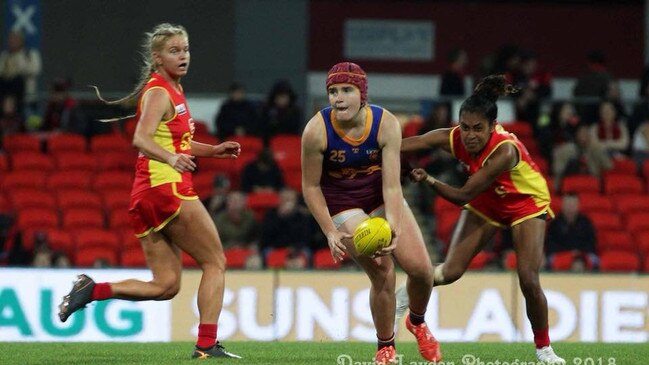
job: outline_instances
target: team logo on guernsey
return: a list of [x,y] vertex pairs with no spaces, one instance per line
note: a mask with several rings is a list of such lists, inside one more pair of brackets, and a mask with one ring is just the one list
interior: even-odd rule
[[369,157],[370,161],[378,161],[379,151],[378,149],[368,149],[367,151],[366,149],[366,154],[370,156]]
[[180,104],[175,106],[176,113],[179,115],[181,115],[187,113],[187,109],[184,103],[182,103]]

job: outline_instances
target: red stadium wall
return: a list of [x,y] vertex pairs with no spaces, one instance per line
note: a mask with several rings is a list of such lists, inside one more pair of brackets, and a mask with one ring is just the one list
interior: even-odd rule
[[482,58],[496,50],[499,46],[507,43],[536,51],[542,64],[557,77],[575,77],[583,71],[587,52],[593,49],[600,49],[607,55],[608,65],[613,74],[621,78],[638,78],[642,71],[643,61],[644,30],[643,25],[644,7],[642,2],[610,3],[519,3],[440,2],[354,1],[339,1],[310,1],[309,70],[325,70],[343,58],[343,25],[347,18],[361,19],[432,20],[435,25],[435,59],[430,62],[395,62],[359,60],[366,69],[376,72],[421,73],[440,73],[444,70],[447,52],[454,47],[461,47],[467,50],[470,58],[469,72],[475,72]]

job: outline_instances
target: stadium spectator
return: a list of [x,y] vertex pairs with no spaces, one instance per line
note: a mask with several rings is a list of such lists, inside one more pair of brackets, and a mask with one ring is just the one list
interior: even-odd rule
[[[400,182],[400,159],[401,127],[396,117],[387,110],[367,103],[367,75],[356,63],[342,62],[333,66],[327,74],[326,88],[330,105],[314,115],[306,125],[302,138],[302,183],[305,202],[326,237],[333,259],[338,261],[349,255],[363,268],[371,282],[370,306],[377,335],[378,349],[375,358],[377,364],[394,363],[397,358],[394,340],[395,302],[395,260],[408,275],[407,288],[411,298],[410,312],[405,325],[416,337],[421,355],[428,361],[439,361],[441,357],[439,345],[426,325],[424,317],[432,289],[432,275],[433,271],[421,232],[409,207],[405,205]],[[354,229],[369,216],[385,216],[393,231],[392,243],[378,252],[376,258],[357,254],[351,239]]]
[[230,85],[228,98],[221,107],[215,119],[215,126],[216,134],[222,141],[232,136],[251,135],[255,135],[259,133],[259,114],[257,108],[247,97],[245,88],[242,84],[236,83]]
[[639,171],[644,166],[645,161],[649,160],[649,122],[645,122],[637,128],[633,138],[632,151],[633,157],[637,164]]
[[578,78],[573,91],[573,96],[577,98],[575,102],[578,112],[583,122],[590,124],[597,122],[599,100],[604,99],[609,91],[610,83],[613,79],[613,77],[606,68],[606,61],[604,53],[598,50],[590,51],[587,57],[587,70]]
[[2,110],[0,116],[0,141],[3,136],[24,132],[25,128],[24,122],[24,118],[18,114],[16,100],[13,95],[7,95],[1,101]]
[[195,260],[202,271],[197,297],[199,317],[197,342],[192,354],[192,358],[227,357],[240,357],[226,351],[217,340],[217,322],[223,302],[225,258],[217,230],[192,186],[191,173],[195,169],[194,156],[225,158],[237,158],[240,152],[239,143],[225,142],[218,145],[203,144],[192,140],[192,121],[180,81],[187,73],[190,60],[188,36],[185,27],[164,23],[156,26],[147,36],[142,52],[144,63],[139,83],[129,95],[116,101],[106,101],[97,93],[99,98],[109,104],[118,104],[138,96],[137,125],[132,143],[141,152],[138,158],[129,211],[134,232],[140,241],[153,278],[150,282],[130,278],[126,281],[97,283],[85,274],[79,275],[70,292],[59,306],[59,318],[64,322],[75,312],[93,301],[115,298],[138,301],[145,300],[169,300],[179,292],[182,266],[181,249]]
[[596,235],[594,227],[592,223],[588,217],[580,212],[579,197],[576,193],[568,193],[563,196],[562,201],[561,212],[549,223],[546,244],[547,263],[550,268],[556,254],[560,252],[570,251],[574,253],[576,258],[581,258],[586,264],[586,268],[597,268],[599,261],[596,251]]
[[614,104],[609,101],[602,101],[599,106],[599,119],[598,123],[591,126],[591,131],[594,141],[597,141],[613,158],[620,158],[624,156],[629,147],[629,133],[625,122],[618,118]]
[[521,91],[513,95],[516,102],[516,119],[527,122],[534,128],[535,135],[538,136],[537,120],[539,119],[541,100],[551,96],[551,92],[552,76],[548,71],[539,66],[536,54],[532,51],[520,51],[520,63],[516,69],[506,74],[507,81]]
[[219,229],[219,233],[224,249],[235,247],[243,247],[247,248],[256,245],[258,236],[257,223],[253,212],[246,204],[246,195],[238,191],[231,191],[227,196],[225,210],[218,213],[212,216],[213,221]]
[[293,253],[292,258],[294,262],[293,268],[305,268],[312,255],[313,249],[312,245],[313,229],[311,218],[304,207],[299,204],[298,196],[297,192],[288,188],[284,188],[279,194],[279,204],[277,208],[273,208],[268,210],[263,218],[260,242],[262,252],[265,257],[271,249],[284,248],[289,248]]
[[463,97],[465,94],[465,68],[468,62],[468,54],[464,49],[456,48],[449,52],[448,57],[448,69],[441,75],[440,96],[445,97]]
[[68,132],[84,134],[86,130],[85,120],[81,117],[78,106],[78,101],[69,93],[70,81],[62,79],[55,79],[51,84],[43,119],[40,129],[44,131],[62,130]]
[[207,204],[209,212],[213,217],[219,213],[225,210],[227,197],[231,189],[231,183],[229,178],[224,174],[219,173],[214,177],[212,193]]
[[572,103],[568,101],[563,101],[554,104],[549,116],[549,123],[543,127],[539,128],[538,140],[544,142],[539,144],[539,148],[542,156],[552,164],[553,155],[552,154],[554,148],[568,142],[573,142],[575,138],[575,133],[580,120]]
[[596,140],[593,137],[588,126],[584,124],[579,124],[575,133],[575,138],[574,142],[567,142],[555,148],[553,154],[553,159],[552,168],[556,186],[559,187],[562,178],[569,175],[582,174],[587,174],[600,177],[603,171],[608,170],[613,167],[613,163],[605,148]]
[[287,80],[280,80],[274,84],[267,98],[262,114],[261,126],[260,128],[266,143],[274,136],[280,134],[290,134],[299,135],[301,130],[302,116],[301,108],[297,104],[297,95]]
[[24,109],[26,105],[34,112],[37,108],[38,95],[37,82],[42,69],[40,52],[35,49],[28,49],[25,45],[24,35],[18,31],[11,31],[8,36],[8,48],[0,53],[0,100],[9,95],[13,95],[16,101],[17,111],[19,115],[25,117]]
[[592,97],[605,98],[608,92],[610,85],[610,83],[613,78],[605,66],[606,60],[604,53],[598,50],[592,50],[587,57],[587,70],[578,78],[573,91],[573,95],[576,97]]
[[273,157],[272,151],[268,148],[264,148],[259,153],[258,157],[247,164],[243,169],[241,176],[240,188],[243,192],[248,193],[256,191],[273,191],[278,192],[285,186],[283,174]]
[[[442,197],[454,203],[465,207],[460,216],[445,262],[437,266],[434,273],[434,285],[446,285],[454,282],[462,276],[471,261],[494,236],[499,228],[511,226],[513,243],[518,258],[517,269],[520,287],[526,302],[527,315],[533,331],[537,359],[541,362],[565,364],[565,360],[557,356],[550,345],[547,302],[539,281],[539,271],[542,265],[545,223],[550,214],[550,193],[544,178],[519,140],[499,127],[497,123],[497,98],[513,91],[502,75],[483,78],[471,96],[462,104],[459,115],[460,123],[459,127],[434,130],[423,135],[404,139],[402,145],[402,151],[414,151],[438,146],[450,152],[466,166],[471,176],[462,187],[453,187],[436,179],[420,168],[413,170],[411,174],[414,180],[428,185]],[[404,308],[408,300],[408,296],[399,291],[397,308]],[[526,181],[521,186],[517,181]]]

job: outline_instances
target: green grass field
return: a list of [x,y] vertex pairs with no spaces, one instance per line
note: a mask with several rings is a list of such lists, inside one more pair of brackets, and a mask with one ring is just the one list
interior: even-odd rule
[[[188,342],[154,343],[14,343],[0,342],[0,364],[76,364],[80,365],[143,364],[188,364],[197,362],[189,359],[193,344]],[[353,342],[324,343],[310,342],[229,342],[224,344],[228,350],[243,356],[241,360],[213,361],[243,364],[293,364],[318,365],[322,364],[351,365],[369,365],[374,353],[374,344]],[[444,358],[442,364],[483,365],[492,365],[508,363],[512,365],[533,364],[535,360],[532,343],[505,344],[501,343],[444,343],[442,349]],[[553,345],[558,354],[566,359],[568,365],[649,365],[649,344],[558,343]],[[418,355],[415,342],[398,344],[398,352],[403,355],[401,364],[420,365],[427,363]]]

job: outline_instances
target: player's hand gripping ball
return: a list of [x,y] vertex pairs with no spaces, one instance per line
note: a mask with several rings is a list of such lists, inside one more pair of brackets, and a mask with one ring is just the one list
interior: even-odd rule
[[371,217],[359,224],[355,230],[353,237],[353,241],[357,252],[360,255],[364,255],[371,256],[379,250],[390,245],[392,237],[392,232],[389,223],[383,217]]

